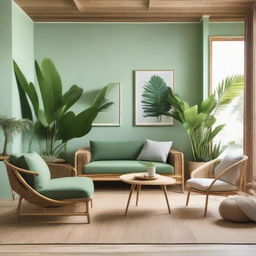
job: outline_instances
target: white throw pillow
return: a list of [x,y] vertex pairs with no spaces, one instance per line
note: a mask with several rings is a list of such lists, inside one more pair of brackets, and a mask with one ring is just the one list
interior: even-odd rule
[[161,162],[166,163],[168,155],[172,145],[172,141],[158,141],[146,140],[146,141],[137,159],[138,160],[146,161],[150,161]]
[[[229,167],[239,161],[242,160],[243,156],[242,154],[236,151],[229,150],[229,151],[224,157],[214,170],[214,175],[215,177],[220,174],[223,170]],[[239,178],[240,172],[240,167],[242,166],[235,166],[225,173],[220,179],[231,184],[236,184],[237,179]]]

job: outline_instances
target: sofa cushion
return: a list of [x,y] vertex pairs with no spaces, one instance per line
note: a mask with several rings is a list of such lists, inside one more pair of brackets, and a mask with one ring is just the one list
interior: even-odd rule
[[43,187],[38,190],[39,193],[43,195],[52,199],[61,200],[67,199],[86,198],[91,198],[93,194],[94,190],[94,187],[93,182],[90,178],[84,177],[63,177],[65,178],[60,178],[52,179],[46,183]]
[[[192,178],[188,180],[187,179],[186,185],[189,187],[197,189],[202,191],[206,191],[214,179],[208,178]],[[214,184],[211,189],[211,191],[224,191],[237,190],[237,186],[233,185],[230,184],[221,180],[217,180]]]
[[135,160],[138,156],[145,142],[144,140],[139,140],[137,141],[120,141],[116,142],[108,141],[90,141],[90,145],[92,156],[92,161],[105,160]]
[[25,153],[18,157],[17,156],[12,158],[12,162],[15,166],[32,171],[39,173],[39,175],[33,175],[26,174],[24,177],[28,183],[30,185],[37,190],[43,187],[50,179],[50,171],[48,166],[41,156],[38,153],[35,152],[31,153]]
[[[139,161],[133,160],[109,160],[107,161],[94,161],[84,165],[84,174],[120,174],[138,172],[146,172],[147,168],[140,163]],[[154,163],[156,167],[156,172],[160,174],[174,174],[174,170],[173,166],[170,165],[165,163],[154,162]]]
[[170,141],[158,141],[146,140],[146,142],[143,147],[137,159],[137,160],[150,161],[155,161],[159,162],[166,163],[168,155],[170,151],[172,144],[172,142]]

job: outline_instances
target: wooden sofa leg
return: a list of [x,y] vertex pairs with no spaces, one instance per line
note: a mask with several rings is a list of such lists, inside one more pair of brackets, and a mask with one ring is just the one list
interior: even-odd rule
[[208,200],[209,194],[207,194],[206,197],[205,206],[204,213],[204,217],[206,217],[207,213],[208,204]]
[[89,204],[89,200],[86,201],[86,205],[87,219],[87,223],[90,224],[90,217]]
[[18,224],[20,219],[22,208],[22,202],[23,198],[21,197],[19,197],[19,200],[17,208],[16,217],[17,222]]
[[190,196],[190,192],[191,194],[190,188],[187,195],[186,204],[187,207],[189,202]]
[[90,199],[91,207],[92,209],[93,207],[93,203],[92,199]]

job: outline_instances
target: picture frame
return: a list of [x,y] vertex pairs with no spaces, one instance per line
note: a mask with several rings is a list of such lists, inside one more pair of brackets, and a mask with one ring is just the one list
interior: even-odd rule
[[[168,107],[167,103],[164,107],[163,104],[164,100],[167,94],[167,87],[174,89],[174,69],[168,70],[138,70],[134,71],[135,75],[134,84],[134,126],[173,126],[174,122],[173,118],[162,114]],[[167,112],[171,111],[169,109]],[[153,95],[156,94],[156,97]]]
[[122,89],[121,83],[117,82],[119,83],[111,83],[116,85],[107,93],[107,99],[113,103],[106,111],[100,112],[94,121],[93,124],[94,127],[120,127],[121,125],[121,117],[122,107],[121,109],[122,101]]

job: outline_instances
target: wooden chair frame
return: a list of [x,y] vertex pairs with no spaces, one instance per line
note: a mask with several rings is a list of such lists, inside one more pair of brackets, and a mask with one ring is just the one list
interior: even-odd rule
[[[225,196],[237,194],[240,190],[244,189],[245,185],[245,171],[246,165],[248,158],[247,156],[243,156],[241,160],[237,162],[225,169],[218,175],[214,178],[212,182],[206,190],[200,190],[190,187],[188,191],[186,202],[186,206],[188,206],[189,201],[190,197],[190,193],[193,192],[202,194],[206,195],[206,198],[204,212],[204,217],[206,217],[207,213],[208,205],[208,201],[209,195],[220,195]],[[237,190],[221,191],[213,191],[211,190],[216,181],[218,180],[231,169],[236,166],[240,166],[240,174],[237,181]],[[196,169],[191,173],[191,178],[209,178],[209,172],[211,172],[214,166],[221,159],[215,159],[213,160],[208,162]]]
[[[57,200],[46,197],[42,195],[32,188],[24,179],[20,173],[36,176],[34,175],[39,175],[37,172],[26,170],[15,166],[11,164],[6,160],[4,162],[6,166],[10,184],[13,191],[14,191],[20,196],[17,208],[16,216],[19,223],[20,217],[25,216],[87,216],[87,223],[90,224],[90,218],[89,201],[92,208],[92,198],[82,198],[63,200]],[[76,211],[67,212],[63,211],[55,212],[48,212],[45,210],[49,207],[59,207],[69,205],[74,205],[80,203],[84,203],[87,210],[78,212]],[[22,212],[22,206],[23,198],[30,203],[42,207],[43,211],[41,212]]]
[[[77,175],[80,176],[89,177],[93,179],[95,181],[119,181],[120,179],[120,175],[122,174],[114,174],[110,173],[106,174],[87,174],[83,172],[83,168],[85,164],[91,162],[91,153],[90,148],[85,148],[83,147],[78,149],[75,153],[74,158],[74,162],[75,168],[77,171]],[[169,154],[168,157],[167,162],[171,164],[174,168],[174,174],[161,174],[176,179],[176,184],[180,184],[181,186],[181,191],[183,194],[184,190],[184,157],[183,153],[175,149],[171,149]]]

